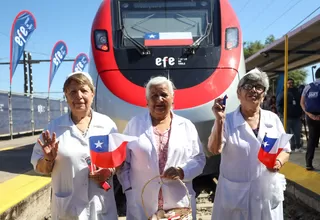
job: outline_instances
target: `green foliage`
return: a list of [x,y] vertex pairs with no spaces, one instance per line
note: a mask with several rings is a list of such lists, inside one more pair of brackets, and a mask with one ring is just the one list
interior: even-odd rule
[[266,38],[265,43],[261,43],[261,41],[248,42],[244,42],[244,46],[243,44],[244,49],[244,53],[245,59],[246,59],[257,52],[262,49],[266,46],[270,44],[275,41],[275,39],[274,35],[270,35]]
[[306,83],[305,82],[305,81],[307,77],[308,73],[306,69],[299,69],[291,71],[288,74],[288,78],[292,78],[294,81],[296,86],[298,86]]
[[274,42],[275,40],[275,36],[274,35],[270,35],[266,38],[265,42],[265,46],[266,46]]
[[[246,59],[259,51],[276,40],[274,35],[269,35],[265,40],[264,44],[257,40],[253,42],[244,42],[243,49],[244,47],[244,53],[245,59]],[[305,83],[308,73],[306,69],[296,69],[298,70],[290,71],[288,77],[293,79],[295,81],[295,85],[298,86]]]
[[253,42],[245,42],[244,45],[244,53],[245,59],[246,59],[260,50],[264,48],[264,44],[263,44],[259,41],[255,41]]

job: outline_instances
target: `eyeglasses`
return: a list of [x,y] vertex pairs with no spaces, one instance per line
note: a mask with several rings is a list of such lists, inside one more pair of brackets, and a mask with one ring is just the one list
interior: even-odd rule
[[258,93],[261,93],[265,91],[265,87],[259,84],[254,85],[252,84],[245,84],[241,87],[248,91],[252,90],[254,87],[255,89]]

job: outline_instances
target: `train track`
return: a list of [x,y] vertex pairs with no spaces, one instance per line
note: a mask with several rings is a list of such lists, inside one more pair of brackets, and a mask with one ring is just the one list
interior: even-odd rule
[[212,212],[213,204],[210,200],[210,195],[206,193],[201,193],[197,198],[197,220],[211,220],[211,216]]

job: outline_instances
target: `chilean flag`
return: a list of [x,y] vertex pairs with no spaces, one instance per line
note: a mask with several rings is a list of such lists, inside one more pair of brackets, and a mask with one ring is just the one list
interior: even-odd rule
[[182,46],[191,45],[193,42],[192,32],[161,32],[159,33],[146,33],[144,37],[144,45],[147,46]]
[[125,161],[126,157],[126,150],[128,142],[138,139],[135,137],[121,134],[117,133],[113,133],[108,135],[92,136],[89,138],[90,150],[91,162],[98,167],[103,168],[114,168],[119,166]]
[[258,155],[258,159],[268,168],[273,168],[277,157],[283,149],[286,144],[288,143],[292,136],[291,134],[283,134],[278,138],[271,138],[266,135],[263,139]]

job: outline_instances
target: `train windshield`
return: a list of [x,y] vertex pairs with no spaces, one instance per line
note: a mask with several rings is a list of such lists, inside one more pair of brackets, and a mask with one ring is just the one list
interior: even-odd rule
[[207,33],[208,29],[208,24],[211,28],[211,16],[212,6],[209,0],[205,1],[184,0],[178,1],[159,1],[141,0],[139,1],[118,1],[119,15],[120,22],[119,20],[120,29],[124,30],[123,34],[121,37],[121,47],[133,47],[136,42],[147,47],[170,46],[183,46],[190,45],[198,41],[206,36],[206,40],[203,40],[202,45],[212,44],[212,33]]

